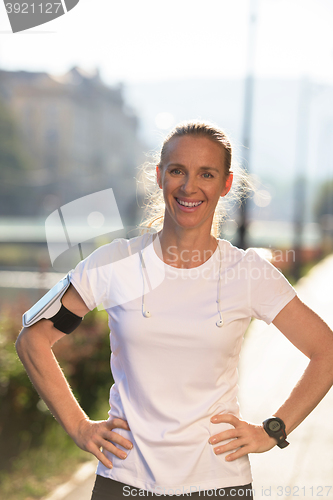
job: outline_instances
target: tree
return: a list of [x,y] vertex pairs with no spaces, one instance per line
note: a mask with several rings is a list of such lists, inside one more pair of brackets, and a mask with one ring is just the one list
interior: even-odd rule
[[316,199],[314,208],[314,212],[316,216],[317,222],[320,224],[322,232],[323,242],[324,251],[327,253],[333,251],[333,180],[324,182],[320,187]]
[[26,190],[25,181],[27,179],[29,170],[31,166],[28,154],[24,149],[23,142],[13,116],[7,105],[0,99],[0,215],[22,215],[27,213],[27,205],[30,205],[29,201],[32,196],[31,192]]
[[314,211],[317,219],[319,223],[320,223],[323,216],[329,215],[333,215],[333,178],[332,180],[324,182],[319,188],[315,203]]

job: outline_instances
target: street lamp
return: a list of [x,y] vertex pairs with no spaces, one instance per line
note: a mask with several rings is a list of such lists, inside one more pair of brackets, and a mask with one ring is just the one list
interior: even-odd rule
[[[247,65],[247,75],[245,80],[244,107],[242,143],[244,147],[243,160],[243,168],[249,172],[250,158],[250,147],[252,131],[253,115],[254,78],[255,45],[256,37],[256,32],[258,13],[258,0],[250,0],[250,14],[249,19],[248,42]],[[238,247],[245,249],[247,246],[248,207],[246,200],[246,195],[242,195],[239,216],[238,239]]]

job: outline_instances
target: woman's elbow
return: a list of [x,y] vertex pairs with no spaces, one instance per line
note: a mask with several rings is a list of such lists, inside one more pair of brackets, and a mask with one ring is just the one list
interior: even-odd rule
[[19,334],[15,344],[16,352],[21,360],[24,355],[24,351],[25,353],[29,344],[29,337],[30,331],[29,333],[30,328],[24,327]]
[[34,352],[38,352],[41,350],[50,349],[55,342],[65,334],[55,329],[52,323],[48,320],[43,319],[29,327],[23,327],[16,341],[15,346],[18,356],[22,360],[29,352],[32,356]]

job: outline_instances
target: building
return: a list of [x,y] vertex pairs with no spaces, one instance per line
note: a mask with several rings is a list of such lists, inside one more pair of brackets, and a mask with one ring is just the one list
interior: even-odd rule
[[47,214],[56,208],[79,197],[107,188],[113,187],[120,212],[125,219],[133,217],[137,209],[135,180],[136,168],[143,160],[144,147],[138,138],[138,119],[124,101],[122,85],[111,87],[102,82],[98,71],[90,75],[78,68],[72,68],[67,74],[57,77],[43,72],[35,73],[23,71],[0,71],[0,95],[13,113],[20,131],[26,153],[30,158],[33,166],[24,180],[28,194],[31,188],[38,194],[34,206],[37,212],[29,215],[42,215]]

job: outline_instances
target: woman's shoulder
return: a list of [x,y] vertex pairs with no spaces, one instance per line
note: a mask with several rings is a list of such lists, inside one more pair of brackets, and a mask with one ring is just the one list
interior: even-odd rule
[[96,265],[101,266],[108,265],[128,257],[136,253],[145,248],[152,241],[150,235],[145,234],[130,239],[122,238],[115,238],[112,242],[102,245],[93,251],[85,260],[88,260],[93,267]]
[[270,252],[265,249],[251,247],[245,250],[239,248],[228,241],[223,239],[219,239],[219,244],[222,255],[222,257],[225,262],[250,264],[256,262],[269,263],[269,254]]
[[219,240],[219,246],[221,254],[223,261],[228,262],[228,261],[232,262],[236,262],[240,261],[244,258],[245,254],[245,251],[235,246],[230,242],[228,240],[220,239]]

